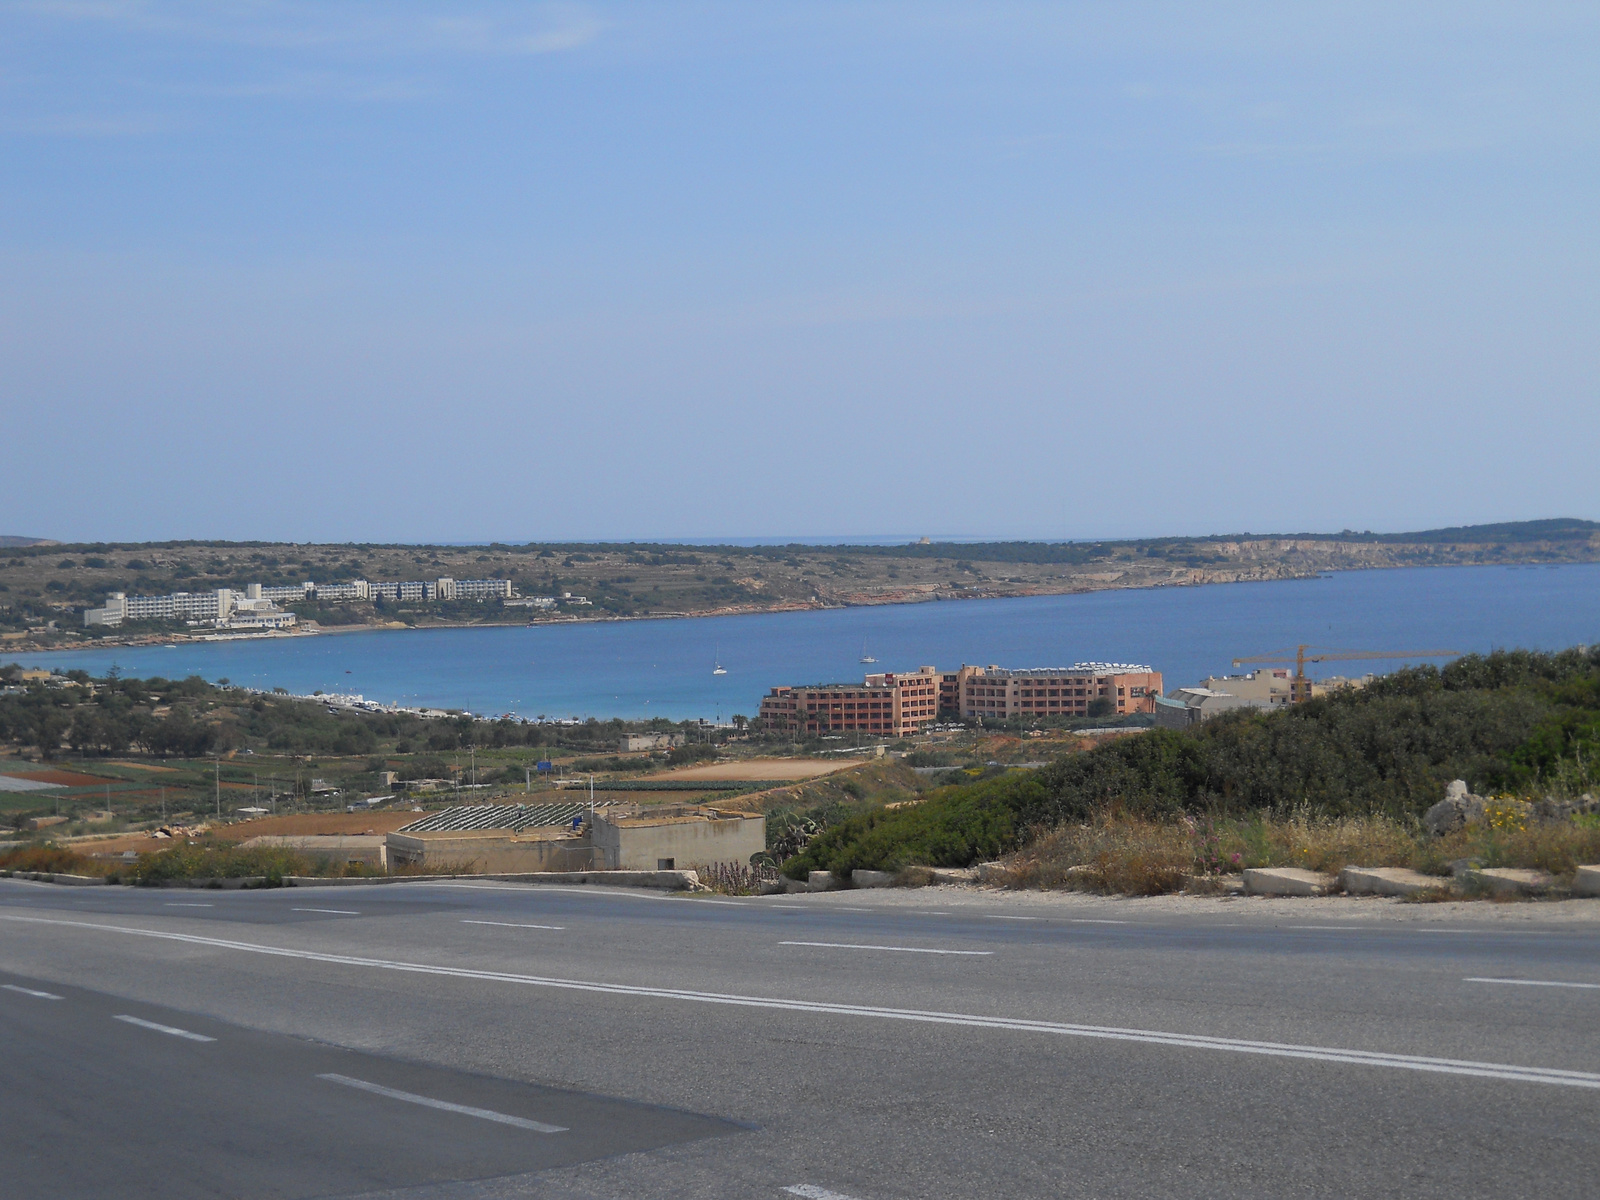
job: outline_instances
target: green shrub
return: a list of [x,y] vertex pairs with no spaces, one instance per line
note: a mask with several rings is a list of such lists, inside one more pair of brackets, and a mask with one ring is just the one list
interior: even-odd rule
[[172,881],[250,877],[263,876],[271,887],[280,885],[285,875],[304,876],[327,873],[327,864],[279,847],[262,847],[247,849],[232,846],[201,844],[176,846],[162,851],[140,855],[136,862],[124,868],[121,873],[128,882],[146,886],[156,886]]
[[845,876],[855,869],[896,870],[908,865],[966,866],[981,859],[994,858],[1017,847],[1021,827],[1017,814],[1043,804],[1043,790],[1035,779],[1020,773],[981,783],[943,789],[914,804],[874,810],[850,817],[815,837],[802,853],[785,863],[784,873],[800,880],[811,870],[828,870]]

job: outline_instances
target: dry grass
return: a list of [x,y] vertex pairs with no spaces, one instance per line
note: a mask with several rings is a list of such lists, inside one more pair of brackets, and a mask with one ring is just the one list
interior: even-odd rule
[[1045,834],[1007,861],[1009,886],[1150,895],[1180,890],[1186,876],[1194,872],[1194,842],[1187,827],[1125,818],[1113,818],[1091,825],[1063,827]]
[[1514,812],[1495,821],[1474,825],[1440,838],[1429,837],[1414,823],[1379,817],[1320,820],[1303,817],[1161,823],[1114,815],[1088,825],[1062,827],[1042,834],[1006,861],[995,880],[1010,887],[1077,890],[1130,895],[1152,895],[1179,891],[1191,876],[1234,874],[1247,868],[1291,865],[1336,875],[1345,866],[1395,866],[1448,877],[1451,863],[1465,858],[1485,867],[1525,867],[1545,870],[1558,877],[1570,875],[1579,864],[1600,862],[1600,823],[1592,819],[1536,824]]
[[23,872],[40,872],[100,876],[108,873],[108,865],[68,849],[49,844],[18,847],[0,854],[0,870]]

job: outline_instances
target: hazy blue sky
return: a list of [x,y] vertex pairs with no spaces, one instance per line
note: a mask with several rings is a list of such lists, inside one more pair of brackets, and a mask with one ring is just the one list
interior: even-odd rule
[[1075,537],[1240,530],[1393,529],[1600,511],[1600,4],[829,3],[454,4],[40,0],[0,6],[0,532],[77,539],[199,537],[386,540],[874,534]]

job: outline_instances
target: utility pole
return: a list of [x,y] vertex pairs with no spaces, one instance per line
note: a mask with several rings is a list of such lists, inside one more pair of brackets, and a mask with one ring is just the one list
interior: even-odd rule
[[217,820],[220,820],[220,758],[214,760],[215,766],[216,813]]

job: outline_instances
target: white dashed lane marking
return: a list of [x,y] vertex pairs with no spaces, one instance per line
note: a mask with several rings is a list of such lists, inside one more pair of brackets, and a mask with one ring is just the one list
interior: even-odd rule
[[189,1040],[200,1042],[215,1042],[215,1038],[179,1028],[153,1022],[129,1015],[116,1015],[114,1019],[146,1029]]
[[533,929],[559,931],[566,927],[537,924],[529,924],[483,920],[463,919],[461,923],[473,925]]
[[51,993],[10,984],[3,984],[0,988],[35,998],[53,1000],[62,1000],[61,996]]
[[535,1121],[486,1109],[463,1105],[389,1088],[378,1084],[332,1073],[318,1074],[317,1078],[377,1095],[438,1110],[459,1114],[545,1134],[565,1133],[568,1128]]

